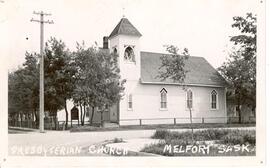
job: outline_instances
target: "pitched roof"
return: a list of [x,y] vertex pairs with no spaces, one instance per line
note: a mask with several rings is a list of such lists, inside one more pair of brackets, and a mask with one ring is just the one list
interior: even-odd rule
[[[202,57],[195,57],[191,56],[186,60],[185,65],[185,69],[189,71],[186,75],[185,82],[185,84],[190,85],[201,85],[218,86],[223,87],[227,85],[227,84],[224,78]],[[171,79],[167,79],[163,81],[159,78],[157,78],[157,77],[159,73],[159,67],[161,66],[161,62],[160,57],[163,55],[169,55],[167,54],[156,53],[148,52],[141,52],[141,82],[144,83],[158,83],[163,84],[161,83],[178,84]]]
[[122,18],[120,21],[111,33],[109,37],[109,38],[113,38],[112,37],[120,34],[124,35],[139,36],[139,37],[142,36],[140,32],[133,26],[127,18]]

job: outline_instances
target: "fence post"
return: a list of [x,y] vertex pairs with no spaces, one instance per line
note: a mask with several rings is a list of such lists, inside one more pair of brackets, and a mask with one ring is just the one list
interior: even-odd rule
[[142,125],[142,119],[139,119],[140,125],[141,127]]
[[65,128],[65,122],[66,124],[65,120],[62,125],[62,129],[64,132]]
[[204,124],[204,117],[202,117],[202,124]]
[[174,118],[174,125],[176,125],[176,118]]
[[53,123],[52,118],[50,118],[50,130],[52,130],[52,127]]

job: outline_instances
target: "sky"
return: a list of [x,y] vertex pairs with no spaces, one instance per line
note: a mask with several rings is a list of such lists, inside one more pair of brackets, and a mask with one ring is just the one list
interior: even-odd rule
[[53,20],[55,24],[45,24],[45,41],[52,37],[63,40],[71,51],[75,51],[76,43],[84,41],[87,46],[94,45],[95,41],[102,47],[102,36],[108,36],[123,16],[124,15],[139,31],[142,35],[140,42],[142,51],[159,52],[165,52],[163,45],[170,44],[174,45],[182,49],[185,47],[189,49],[191,56],[200,56],[205,58],[213,67],[217,68],[225,61],[231,46],[228,38],[239,33],[231,27],[234,16],[244,16],[248,12],[257,13],[260,0],[4,0],[4,4],[0,2],[0,43],[1,65],[5,65],[11,70],[15,69],[24,62],[24,55],[26,51],[31,52],[39,52],[39,37],[40,25],[35,22],[30,22],[31,18],[39,19],[39,15],[34,15],[33,11],[42,11],[52,14],[51,16],[46,16],[45,20]]

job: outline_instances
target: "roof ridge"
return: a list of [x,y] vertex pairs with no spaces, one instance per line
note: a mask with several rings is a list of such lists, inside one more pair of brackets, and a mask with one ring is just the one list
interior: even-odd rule
[[[140,52],[149,53],[156,54],[169,55],[173,55],[169,53],[153,52],[147,51],[142,51]],[[197,58],[201,58],[206,59],[204,57],[200,56],[195,56],[189,55],[189,57]]]
[[124,18],[122,18],[119,22],[117,26],[119,27],[117,31],[117,35],[118,34],[120,33],[120,27],[122,23],[123,25]]

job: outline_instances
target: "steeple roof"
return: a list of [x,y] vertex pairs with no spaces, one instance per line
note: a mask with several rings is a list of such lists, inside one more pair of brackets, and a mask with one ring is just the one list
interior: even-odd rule
[[122,35],[139,36],[139,37],[142,36],[140,32],[133,26],[127,18],[122,18],[115,28],[114,29],[110,35],[109,38],[112,38],[114,36],[122,34]]

